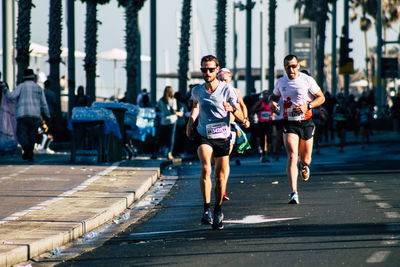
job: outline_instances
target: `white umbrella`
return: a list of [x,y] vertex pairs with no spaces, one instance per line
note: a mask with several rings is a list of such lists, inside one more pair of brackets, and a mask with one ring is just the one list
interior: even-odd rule
[[[116,76],[117,68],[117,61],[125,61],[127,57],[127,53],[126,50],[124,50],[117,48],[113,48],[113,49],[99,53],[96,57],[107,60],[111,60],[114,61],[114,80],[113,84],[114,90],[114,94],[115,98],[117,97],[116,88],[116,80],[117,74]],[[141,55],[141,61],[150,61],[151,58],[149,56]]]
[[[75,50],[75,53],[74,54],[76,58],[83,58],[87,55],[85,53],[81,51]],[[62,47],[64,48],[61,48],[62,51],[61,56],[62,57],[68,57],[68,48]]]
[[360,80],[358,81],[357,81],[350,83],[350,86],[355,87],[367,87],[368,85],[368,81],[364,80]]

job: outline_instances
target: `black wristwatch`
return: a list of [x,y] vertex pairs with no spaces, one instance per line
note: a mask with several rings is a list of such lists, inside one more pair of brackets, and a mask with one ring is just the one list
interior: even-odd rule
[[237,109],[236,108],[235,106],[232,106],[233,110],[232,113],[235,113]]
[[312,107],[311,103],[308,103],[308,107],[307,105],[308,109],[308,110],[312,109]]

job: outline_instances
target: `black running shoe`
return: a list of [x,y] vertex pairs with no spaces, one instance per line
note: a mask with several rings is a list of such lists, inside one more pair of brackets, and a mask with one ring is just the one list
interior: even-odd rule
[[213,222],[212,216],[211,214],[211,210],[209,209],[207,209],[203,214],[201,221],[202,225],[203,224],[211,225]]
[[215,230],[220,230],[224,228],[223,224],[223,220],[224,216],[222,212],[222,210],[218,211],[220,212],[214,213],[214,215],[212,227]]

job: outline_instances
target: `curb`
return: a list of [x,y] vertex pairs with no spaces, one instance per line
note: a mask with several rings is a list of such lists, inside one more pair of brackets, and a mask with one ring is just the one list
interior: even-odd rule
[[[42,209],[34,210],[14,221],[10,221],[1,225],[0,230],[1,241],[0,246],[0,266],[12,266],[29,260],[46,252],[51,251],[56,247],[64,245],[79,238],[94,229],[111,220],[123,212],[146,193],[160,177],[161,171],[169,165],[180,163],[186,159],[174,159],[160,161],[159,167],[150,167],[136,168],[139,173],[130,177],[126,176],[126,183],[124,188],[110,186],[108,192],[106,185],[111,183],[107,180],[113,172],[126,168],[130,169],[136,169],[126,165],[122,166],[120,164],[114,169],[101,177],[85,189],[81,190],[61,199]],[[87,206],[79,207],[80,201],[87,201]],[[80,220],[73,220],[88,214],[91,216]],[[90,215],[90,210],[96,210],[94,214]],[[105,208],[100,207],[105,203],[107,203]],[[74,207],[79,206],[74,214]],[[122,189],[131,189],[125,191]],[[121,179],[125,178],[121,175]]]

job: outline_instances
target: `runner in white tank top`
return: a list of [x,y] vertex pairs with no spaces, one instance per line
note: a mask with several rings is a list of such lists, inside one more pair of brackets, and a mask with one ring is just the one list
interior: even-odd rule
[[314,124],[311,118],[313,108],[317,107],[324,103],[325,99],[324,95],[319,87],[313,78],[304,74],[299,71],[300,67],[298,59],[295,55],[287,55],[284,60],[284,65],[287,76],[280,78],[277,82],[270,100],[271,108],[274,111],[279,109],[278,101],[282,96],[283,100],[283,115],[284,119],[283,132],[283,138],[288,157],[286,172],[291,186],[291,192],[289,195],[289,204],[299,204],[299,200],[297,186],[298,169],[297,165],[300,160],[301,176],[306,182],[309,179],[310,173],[309,167],[311,160],[313,141]]

